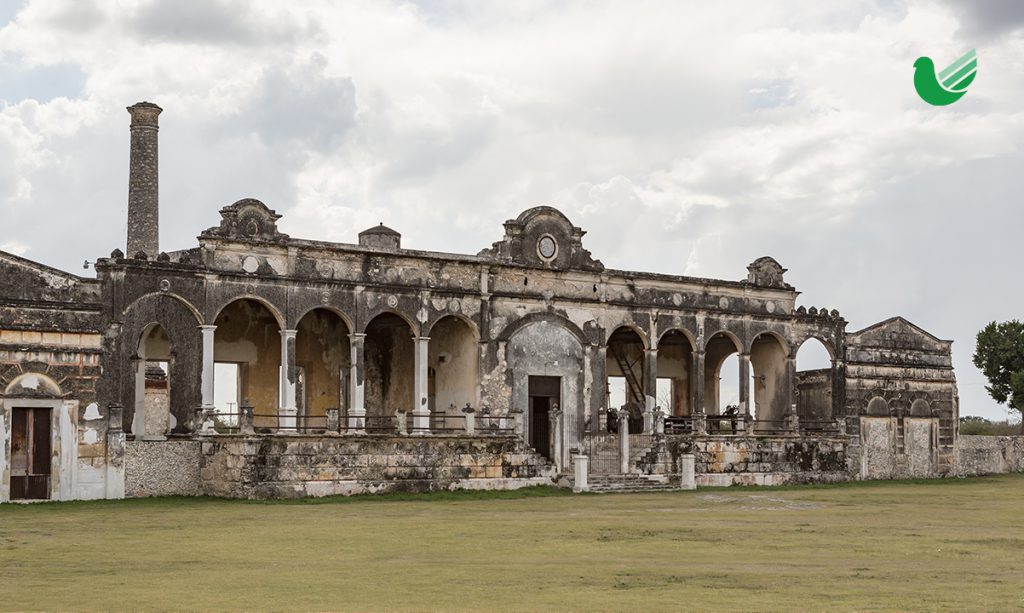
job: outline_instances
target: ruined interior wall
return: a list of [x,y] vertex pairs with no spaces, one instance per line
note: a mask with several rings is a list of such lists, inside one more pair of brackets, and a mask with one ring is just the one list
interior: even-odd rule
[[306,437],[294,436],[223,436],[202,441],[201,473],[202,493],[207,495],[260,499],[394,492],[415,492],[458,489],[513,489],[531,485],[552,484],[554,475],[547,462],[515,437],[432,436],[428,437]]
[[441,320],[431,328],[428,355],[428,365],[432,374],[430,394],[432,398],[433,409],[439,412],[456,416],[462,415],[461,409],[468,404],[478,408],[476,383],[478,375],[478,344],[475,336],[467,324],[453,317],[448,317]]
[[[606,373],[608,377],[625,377],[623,370],[615,356],[615,352],[625,360],[626,364],[632,365],[632,373],[642,388],[644,379],[644,346],[638,337],[635,341],[630,342],[610,341],[605,352],[606,360]],[[629,384],[626,384],[626,402],[644,402],[642,395],[638,397]]]
[[802,419],[817,420],[826,420],[831,419],[832,408],[831,404],[832,396],[832,369],[818,369],[819,370],[796,371],[795,376],[795,387],[798,393],[795,400],[797,407],[798,416]]
[[765,334],[753,342],[750,353],[750,365],[753,376],[753,386],[750,392],[754,403],[754,414],[757,420],[783,420],[788,413],[787,403],[789,396],[786,389],[787,369],[786,353],[778,340],[771,336]]
[[265,428],[276,427],[278,421],[272,416],[277,414],[279,403],[279,386],[281,355],[281,340],[280,329],[272,314],[256,301],[240,300],[229,304],[216,319],[214,350],[214,360],[218,362],[234,362],[243,365],[240,369],[241,387],[240,402],[248,400],[254,408],[254,423],[256,427]]
[[[688,346],[673,344],[668,345],[664,344],[659,347],[657,362],[657,378],[668,378],[672,380],[673,384],[672,402],[674,415],[683,416],[691,414],[690,372],[692,356],[692,352]],[[661,407],[667,411],[668,407]]]
[[959,476],[971,476],[1017,472],[1024,472],[1024,436],[995,436],[959,435],[956,444],[956,463],[955,474]]
[[170,496],[193,496],[201,494],[200,472],[201,460],[200,456],[201,444],[198,440],[170,440],[166,441],[128,441],[125,445],[124,469],[125,473],[125,497]]
[[171,416],[169,410],[170,403],[169,392],[167,386],[157,387],[151,386],[147,381],[144,398],[145,414],[145,432],[143,436],[165,436],[171,428],[170,422]]
[[364,347],[366,371],[365,376],[365,403],[368,416],[392,416],[399,410],[411,413],[415,406],[414,397],[414,369],[415,365],[414,346],[409,327],[403,326],[381,326],[368,329]]
[[350,366],[350,342],[348,328],[338,316],[330,312],[318,309],[307,314],[298,324],[296,340],[296,365],[302,368],[305,374],[305,416],[325,416],[327,409],[344,409],[342,379],[342,375]]

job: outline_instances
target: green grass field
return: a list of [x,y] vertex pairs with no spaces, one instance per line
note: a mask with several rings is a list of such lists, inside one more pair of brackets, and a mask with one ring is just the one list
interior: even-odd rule
[[859,610],[995,611],[1024,609],[1024,475],[962,480],[860,483],[821,487],[704,489],[696,492],[572,496],[560,490],[540,489],[516,493],[469,493],[264,503],[210,499],[160,499],[0,506],[0,609],[29,610],[623,610]]

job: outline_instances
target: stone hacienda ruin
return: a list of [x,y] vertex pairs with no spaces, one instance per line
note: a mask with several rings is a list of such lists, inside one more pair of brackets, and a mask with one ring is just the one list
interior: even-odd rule
[[[132,106],[127,253],[117,250],[95,263],[96,278],[81,277],[0,252],[0,500],[113,498],[165,494],[277,497],[441,488],[510,488],[536,484],[644,488],[751,483],[766,484],[955,474],[958,406],[950,345],[898,316],[853,333],[836,309],[797,306],[798,292],[784,279],[785,268],[768,256],[753,261],[744,280],[730,281],[606,269],[583,245],[584,232],[554,207],[537,206],[504,223],[504,237],[475,256],[403,249],[399,233],[382,225],[360,232],[357,245],[296,239],[278,231],[279,215],[258,200],[244,199],[222,208],[220,224],[200,233],[197,247],[163,253],[158,247],[158,106],[145,102]],[[821,342],[833,360],[829,369],[797,372],[795,354],[807,342]],[[723,407],[720,378],[737,375],[739,407]],[[623,406],[611,407],[610,381],[621,387]],[[738,372],[721,372],[730,355]],[[233,401],[216,406],[222,389]]]

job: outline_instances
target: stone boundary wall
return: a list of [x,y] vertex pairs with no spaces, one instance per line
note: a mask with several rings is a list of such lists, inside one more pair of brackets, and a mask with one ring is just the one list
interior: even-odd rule
[[534,485],[552,485],[555,475],[550,463],[515,437],[417,436],[307,436],[287,435],[226,435],[203,438],[201,456],[202,494],[238,498],[262,499],[392,492],[416,492],[459,489],[513,489]]
[[956,443],[956,475],[961,476],[971,476],[1017,472],[1024,472],[1024,436],[1004,436],[960,435]]
[[130,441],[125,443],[125,497],[169,496],[173,495],[194,496],[201,494],[200,469],[200,442],[195,440],[170,440],[166,441]]
[[651,452],[637,463],[638,470],[651,474],[677,474],[679,455],[690,453],[694,455],[697,486],[764,485],[780,485],[802,483],[829,483],[847,481],[853,478],[847,468],[847,441],[840,437],[799,438],[787,437],[736,437],[728,436],[699,438],[667,436],[664,450]]

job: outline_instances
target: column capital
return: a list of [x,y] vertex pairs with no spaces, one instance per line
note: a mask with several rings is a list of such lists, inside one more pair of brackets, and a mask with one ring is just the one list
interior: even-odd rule
[[351,340],[364,340],[367,335],[366,333],[358,332],[353,332],[349,334],[349,336]]
[[204,332],[210,331],[214,331],[217,327],[216,325],[204,324],[198,326],[199,329]]
[[282,329],[278,331],[280,332],[281,336],[286,338],[293,337],[297,336],[297,330],[293,329]]
[[414,340],[418,342],[427,342],[431,339],[430,338],[429,336],[413,336]]

